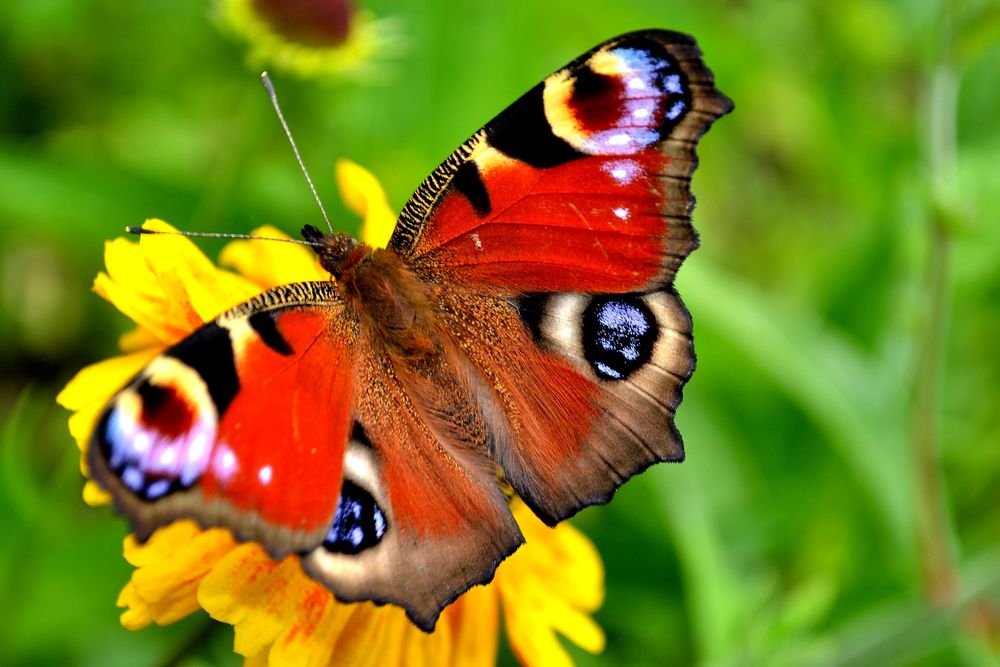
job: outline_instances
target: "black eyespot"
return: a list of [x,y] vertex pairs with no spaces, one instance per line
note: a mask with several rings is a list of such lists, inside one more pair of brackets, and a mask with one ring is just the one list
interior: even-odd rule
[[659,334],[657,323],[652,311],[641,297],[636,295],[594,297],[583,312],[582,337],[584,355],[599,378],[606,380],[623,380],[648,362]]
[[385,534],[388,527],[387,520],[382,510],[370,493],[348,480],[344,479],[334,519],[323,545],[327,551],[352,555],[357,554],[378,544]]

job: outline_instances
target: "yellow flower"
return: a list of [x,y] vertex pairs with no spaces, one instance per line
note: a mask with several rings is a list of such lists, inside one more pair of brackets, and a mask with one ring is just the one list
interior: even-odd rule
[[254,67],[271,66],[305,78],[331,76],[371,74],[378,58],[395,51],[398,41],[391,19],[376,20],[369,12],[356,12],[349,0],[216,0],[214,7],[217,21],[223,29],[250,45],[249,60]]
[[[236,652],[244,656],[247,665],[494,665],[502,612],[511,649],[524,665],[558,667],[573,664],[554,633],[595,654],[604,648],[604,633],[589,615],[601,605],[604,593],[602,560],[588,539],[567,523],[548,529],[521,502],[514,502],[513,510],[527,543],[500,566],[491,585],[474,587],[444,610],[434,632],[428,635],[411,624],[399,607],[338,603],[326,588],[304,575],[295,555],[275,563],[257,543],[237,543],[225,529],[200,529],[191,521],[179,521],[157,530],[144,545],[129,536],[124,543],[124,556],[136,569],[118,597],[122,624],[129,629],[172,623],[202,608],[214,618],[234,626]],[[95,290],[133,320],[138,327],[119,341],[124,354],[80,370],[56,399],[73,413],[68,426],[83,455],[100,409],[120,387],[152,357],[222,311],[270,287],[286,282],[329,279],[309,249],[295,244],[260,241],[236,241],[225,246],[219,261],[234,271],[217,268],[186,237],[145,234],[138,243],[120,238],[106,244],[106,271],[97,275]],[[346,205],[363,216],[362,239],[384,246],[395,220],[378,181],[362,167],[346,161],[338,164],[337,177]],[[92,480],[87,482],[83,496],[90,505],[108,503],[108,497]],[[145,228],[172,231],[163,221],[148,221]],[[280,231],[266,226],[254,232],[264,236],[282,236]]]

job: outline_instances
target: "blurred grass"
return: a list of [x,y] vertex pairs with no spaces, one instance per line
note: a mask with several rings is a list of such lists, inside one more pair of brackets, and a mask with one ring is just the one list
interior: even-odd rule
[[[407,37],[407,50],[375,85],[315,84],[275,76],[286,112],[323,197],[343,229],[356,225],[337,202],[331,176],[334,158],[348,156],[376,171],[397,207],[434,165],[471,132],[544,75],[602,39],[633,28],[666,27],[696,34],[720,85],[737,106],[701,143],[695,219],[704,243],[679,274],[678,286],[694,315],[699,363],[678,416],[689,454],[682,466],[658,466],[625,486],[609,507],[585,511],[575,522],[597,542],[608,569],[608,600],[597,617],[608,632],[608,649],[598,658],[574,651],[580,665],[1000,665],[997,607],[1000,595],[1000,373],[1000,227],[993,219],[1000,203],[1000,11],[994,2],[875,1],[773,3],[762,0],[679,2],[424,3],[412,6],[384,1],[365,3],[381,16],[397,16]],[[227,41],[210,24],[203,1],[47,1],[0,4],[0,185],[0,586],[6,621],[0,627],[0,664],[164,664],[194,636],[199,647],[184,664],[235,663],[228,629],[200,642],[205,617],[133,634],[118,627],[114,600],[129,571],[119,554],[125,526],[108,511],[83,508],[77,454],[52,396],[77,368],[112,354],[125,320],[88,291],[102,263],[102,241],[153,215],[194,231],[246,231],[268,222],[293,232],[318,216],[241,45]],[[928,602],[925,578],[928,507],[943,509],[939,545],[958,582],[950,597]],[[923,433],[932,448],[923,460],[941,479],[941,498],[917,483],[914,443]],[[935,122],[953,137],[954,165],[935,166],[930,139]],[[931,82],[944,66],[957,84],[941,92]],[[935,251],[947,262],[937,279],[927,275]],[[936,352],[927,352],[928,325],[942,334]],[[931,112],[937,103],[956,112],[942,124]],[[917,400],[918,377],[933,378],[924,398]]]

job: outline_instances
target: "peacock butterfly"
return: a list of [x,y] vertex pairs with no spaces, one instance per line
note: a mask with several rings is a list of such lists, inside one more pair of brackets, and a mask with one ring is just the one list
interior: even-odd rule
[[347,236],[303,229],[332,280],[282,285],[225,312],[158,356],[113,397],[99,418],[87,456],[94,477],[110,494],[140,540],[180,517],[227,528],[240,540],[257,541],[276,559],[298,553],[304,570],[344,601],[371,600],[401,605],[415,624],[429,632],[443,608],[471,586],[490,580],[498,564],[524,541],[504,494],[511,487],[543,521],[553,525],[589,505],[608,502],[618,485],[655,462],[683,460],[684,451],[672,417],[695,364],[689,315],[671,283],[683,259],[697,246],[689,185],[697,140],[733,104],[717,90],[692,37],[668,31],[643,31],[616,37],[587,52],[537,85],[461,145],[420,185],[403,208],[387,248],[376,250]]

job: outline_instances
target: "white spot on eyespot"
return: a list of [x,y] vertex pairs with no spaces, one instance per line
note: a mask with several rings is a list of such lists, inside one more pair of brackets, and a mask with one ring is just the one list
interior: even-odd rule
[[602,362],[598,361],[596,365],[599,370],[610,377],[614,379],[621,379],[622,375],[621,373]]
[[135,453],[144,453],[150,448],[151,442],[149,435],[146,433],[140,432],[135,435],[132,445],[132,448]]
[[642,78],[638,77],[634,77],[629,80],[627,84],[630,89],[643,90],[646,88],[646,82]]
[[161,451],[159,458],[159,463],[162,468],[168,468],[175,462],[177,455],[177,450],[172,446],[168,446]]
[[478,233],[472,233],[471,237],[475,246],[477,250],[482,251],[483,245],[479,236]]
[[619,219],[626,220],[630,217],[630,213],[629,209],[622,207],[618,207],[613,210],[613,212]]
[[258,473],[258,477],[260,481],[263,485],[267,485],[271,482],[273,475],[273,471],[270,465],[266,465],[260,469]]
[[632,114],[634,118],[639,119],[644,119],[649,118],[650,114],[649,110],[644,108],[634,110]]
[[195,480],[203,474],[208,465],[209,437],[200,423],[196,432],[190,440],[181,469],[180,476],[181,483],[186,486],[193,484]]
[[193,439],[188,451],[188,458],[195,461],[201,459],[205,454],[207,447],[207,436],[203,433],[198,433]]
[[631,141],[631,137],[626,133],[622,133],[613,135],[607,139],[608,145],[613,146],[623,146],[629,144]]

